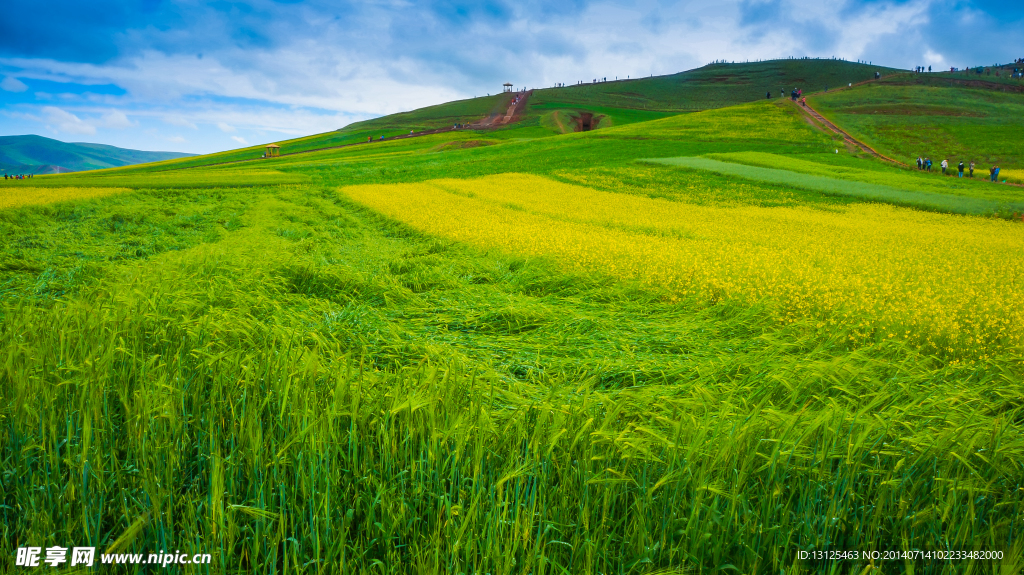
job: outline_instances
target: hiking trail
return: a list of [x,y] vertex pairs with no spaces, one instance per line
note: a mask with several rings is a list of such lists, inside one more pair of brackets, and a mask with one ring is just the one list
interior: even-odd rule
[[857,139],[827,119],[814,109],[810,104],[806,102],[802,105],[796,102],[796,106],[815,123],[826,128],[836,134],[840,135],[844,140],[847,145],[860,150],[885,161],[901,167],[909,169],[909,166],[905,164],[880,153],[865,143]]

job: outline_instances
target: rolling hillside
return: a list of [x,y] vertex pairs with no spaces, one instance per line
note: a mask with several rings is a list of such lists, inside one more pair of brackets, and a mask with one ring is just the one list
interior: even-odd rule
[[[654,120],[674,115],[764,100],[769,90],[775,100],[797,86],[807,92],[871,79],[877,71],[887,76],[900,70],[836,60],[814,59],[794,59],[734,64],[713,64],[677,74],[534,90],[525,113],[518,123],[484,131],[491,139],[552,136],[572,129],[566,127],[576,113],[590,113],[602,118],[595,125],[600,128]],[[368,137],[376,139],[451,126],[456,123],[471,123],[507,107],[513,94],[497,94],[491,96],[455,101],[351,124],[335,131],[275,143],[281,145],[284,154],[366,142]],[[263,154],[265,144],[171,162],[154,168],[175,169],[257,158]]]
[[1024,130],[1024,95],[997,84],[973,86],[955,82],[951,85],[923,75],[906,75],[844,90],[812,96],[808,101],[831,120],[880,151],[909,165],[914,164],[918,156],[931,157],[937,168],[941,159],[948,159],[953,166],[962,160],[966,163],[974,161],[981,165],[997,164],[1018,166],[1024,163],[1024,141],[1019,136]]
[[64,172],[83,171],[124,166],[187,157],[193,154],[170,152],[153,152],[125,149],[107,145],[88,143],[67,143],[36,135],[0,137],[0,169],[7,173],[43,174]]

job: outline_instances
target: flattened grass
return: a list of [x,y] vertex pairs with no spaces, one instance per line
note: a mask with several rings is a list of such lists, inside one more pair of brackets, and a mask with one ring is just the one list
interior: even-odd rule
[[[967,367],[949,366],[890,341],[849,349],[837,341],[842,334],[804,322],[766,330],[763,310],[693,302],[683,307],[655,293],[596,276],[566,276],[544,263],[475,250],[421,236],[364,210],[299,189],[250,193],[249,225],[217,243],[122,264],[106,283],[50,307],[8,301],[0,328],[0,417],[8,429],[0,445],[5,554],[22,545],[80,544],[145,553],[169,546],[191,553],[214,553],[214,571],[371,572],[380,568],[411,573],[646,572],[687,567],[709,571],[728,563],[744,571],[818,572],[819,564],[798,562],[795,551],[815,549],[1004,549],[1009,556],[1022,520],[1019,372],[999,357]],[[295,241],[275,233],[283,222],[308,236]],[[975,561],[970,568],[993,574],[1000,565]],[[1020,569],[1019,559],[1010,558],[1001,568]]]

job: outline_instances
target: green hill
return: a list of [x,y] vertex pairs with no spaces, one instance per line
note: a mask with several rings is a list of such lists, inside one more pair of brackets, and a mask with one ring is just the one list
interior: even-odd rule
[[943,80],[927,74],[906,74],[827,94],[817,94],[807,100],[833,122],[885,154],[912,165],[918,156],[930,157],[937,166],[944,157],[954,165],[961,160],[980,164],[1024,165],[1024,140],[1019,135],[1024,132],[1024,95],[997,84],[973,85]]
[[[544,137],[574,130],[570,124],[575,115],[588,112],[601,119],[595,125],[599,128],[653,120],[673,115],[729,106],[766,99],[767,91],[776,99],[797,87],[809,91],[855,83],[873,78],[876,72],[886,75],[900,71],[890,68],[826,59],[792,59],[733,64],[718,63],[676,74],[534,90],[522,119],[517,123],[485,131],[490,138]],[[456,123],[468,124],[506,109],[514,94],[497,94],[489,96],[456,101],[354,123],[335,131],[279,142],[283,154],[365,142],[370,138],[388,137],[451,126]],[[263,144],[174,162],[153,168],[175,169],[257,158],[264,152]]]
[[22,173],[41,174],[76,171],[84,171],[146,163],[192,156],[193,154],[170,152],[153,152],[125,149],[107,145],[88,143],[67,143],[36,135],[0,137],[0,169],[8,173]]
[[809,91],[855,83],[873,78],[875,71],[885,75],[899,71],[891,68],[835,60],[815,59],[794,59],[735,64],[717,63],[672,75],[602,82],[535,91],[533,105],[542,105],[554,102],[579,105],[638,110],[685,112],[723,107],[766,98],[768,91],[776,98],[788,94],[794,87]]

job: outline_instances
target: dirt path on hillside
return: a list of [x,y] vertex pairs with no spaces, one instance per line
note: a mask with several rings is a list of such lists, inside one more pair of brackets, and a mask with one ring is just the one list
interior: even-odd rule
[[809,104],[802,105],[795,104],[811,121],[814,124],[825,128],[842,137],[847,146],[856,150],[858,149],[882,160],[904,168],[910,168],[905,164],[881,154],[863,142],[855,138],[847,132],[843,130],[820,114]]
[[516,92],[510,104],[504,114],[499,113],[489,115],[488,117],[469,125],[470,128],[479,129],[495,128],[500,126],[518,122],[525,111],[527,102],[534,91],[531,90],[522,92]]

